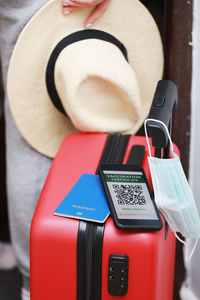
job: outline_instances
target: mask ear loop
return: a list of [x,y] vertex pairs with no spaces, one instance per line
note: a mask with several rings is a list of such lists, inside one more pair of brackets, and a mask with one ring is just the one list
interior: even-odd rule
[[147,131],[147,122],[151,119],[146,119],[144,123],[144,127],[146,140],[148,148],[149,156],[152,157],[151,153],[150,142],[149,144],[149,139]]
[[[190,253],[189,257],[188,258],[186,257],[185,259],[185,263],[188,263],[191,259],[193,255],[196,248],[197,244],[199,240],[200,239],[196,239],[196,240],[193,247],[191,252]],[[185,255],[183,256],[186,256],[186,253],[187,249],[186,251],[186,246],[183,247],[185,247],[184,250],[185,254],[184,252]],[[187,244],[187,243],[188,242],[184,243]]]
[[175,237],[183,244],[184,244],[184,259],[185,263],[188,263],[191,259],[192,257],[198,242],[198,239],[196,240],[193,247],[191,252],[190,253],[189,257],[187,259],[186,251],[187,253],[186,245],[187,247],[187,242],[181,239],[175,231],[174,233]]
[[146,119],[144,123],[144,127],[146,139],[147,141],[148,149],[150,157],[152,157],[151,152],[151,150],[148,136],[147,131],[147,122],[151,121],[156,122],[162,124],[162,125],[165,129],[170,143],[170,149],[173,156],[175,156],[174,153],[174,149],[173,145],[172,140],[167,127],[164,122],[160,121],[161,120],[151,119]]
[[186,242],[178,236],[177,232],[174,232],[175,237],[183,244],[186,245]]

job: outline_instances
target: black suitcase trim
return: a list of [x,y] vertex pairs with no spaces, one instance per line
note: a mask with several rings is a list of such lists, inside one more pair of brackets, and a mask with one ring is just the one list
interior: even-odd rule
[[[101,300],[102,272],[102,250],[104,229],[104,225],[88,222],[80,221],[79,226],[77,241],[77,300]],[[126,150],[129,141],[130,135],[113,134],[115,135],[108,135],[104,149],[99,163],[106,163],[110,162],[122,163]],[[98,168],[96,172],[98,172]]]

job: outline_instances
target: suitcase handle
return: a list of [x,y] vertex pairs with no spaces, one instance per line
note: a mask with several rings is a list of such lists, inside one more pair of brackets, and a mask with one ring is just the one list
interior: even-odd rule
[[[160,80],[157,85],[152,104],[148,118],[153,119],[159,120],[165,123],[166,127],[170,129],[171,122],[173,109],[175,108],[178,102],[178,94],[176,85],[172,81],[168,80]],[[152,139],[152,144],[155,148],[159,149],[168,147],[168,137],[163,125],[159,123],[152,121],[148,121],[147,126],[148,132]]]

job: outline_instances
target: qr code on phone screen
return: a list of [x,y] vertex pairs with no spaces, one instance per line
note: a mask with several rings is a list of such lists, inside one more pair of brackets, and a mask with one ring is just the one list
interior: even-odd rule
[[118,204],[121,205],[146,205],[146,200],[143,194],[142,186],[140,185],[121,184],[113,184],[112,187],[117,199]]

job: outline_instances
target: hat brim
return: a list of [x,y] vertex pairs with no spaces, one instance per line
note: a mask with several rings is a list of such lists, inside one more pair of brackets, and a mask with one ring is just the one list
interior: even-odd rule
[[[52,103],[49,97],[46,86],[45,77],[46,69],[49,58],[53,50],[60,40],[72,33],[83,29],[83,25],[84,21],[90,12],[90,9],[82,9],[65,16],[62,13],[62,4],[60,0],[51,0],[36,13],[27,24],[21,33],[17,41],[10,61],[7,84],[9,101],[12,114],[19,130],[22,135],[31,146],[41,153],[49,157],[54,157],[63,138],[67,135],[77,131],[70,119],[65,116],[56,109]],[[128,52],[129,62],[136,73],[138,81],[142,101],[141,105],[142,107],[141,116],[129,133],[134,134],[140,127],[148,114],[157,82],[161,79],[163,71],[163,52],[162,45],[158,29],[152,17],[146,8],[137,0],[112,0],[105,14],[91,27],[94,29],[101,30],[110,33],[124,44]]]

